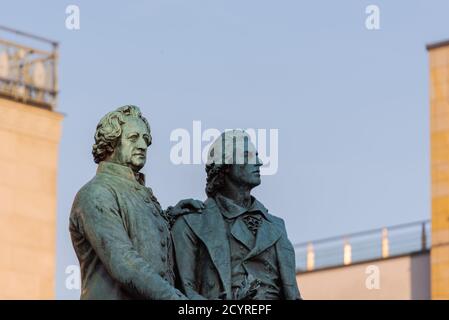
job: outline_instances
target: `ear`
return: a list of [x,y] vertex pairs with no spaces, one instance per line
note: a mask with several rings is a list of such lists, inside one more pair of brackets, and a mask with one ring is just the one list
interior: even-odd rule
[[116,156],[116,153],[121,144],[121,134],[115,141],[107,146],[108,151],[108,155],[105,158],[106,161],[112,159]]

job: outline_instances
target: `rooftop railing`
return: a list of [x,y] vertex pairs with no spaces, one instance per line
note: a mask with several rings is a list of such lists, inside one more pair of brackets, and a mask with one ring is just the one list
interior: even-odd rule
[[[0,26],[0,95],[12,99],[52,109],[56,108],[58,90],[57,73],[58,51],[58,43],[41,37],[2,26]],[[38,45],[34,46],[30,46],[23,44],[32,41]],[[43,46],[48,47],[48,50],[37,48]],[[16,42],[16,38],[21,40],[20,43]]]
[[426,220],[382,228],[334,237],[313,241],[301,243],[295,245],[296,261],[297,273],[353,264],[366,261],[382,259],[430,250],[430,220]]

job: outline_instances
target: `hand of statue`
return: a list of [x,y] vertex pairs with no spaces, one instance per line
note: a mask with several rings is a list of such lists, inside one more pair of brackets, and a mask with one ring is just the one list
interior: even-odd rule
[[175,219],[180,216],[187,213],[201,213],[204,208],[205,208],[203,202],[199,201],[200,200],[189,199],[185,199],[178,202],[175,207],[171,207],[168,211],[168,213],[171,217]]
[[237,300],[254,300],[257,294],[257,290],[259,289],[261,283],[259,279],[255,279],[252,275],[249,275],[243,282],[241,287],[237,289],[234,293],[234,299]]

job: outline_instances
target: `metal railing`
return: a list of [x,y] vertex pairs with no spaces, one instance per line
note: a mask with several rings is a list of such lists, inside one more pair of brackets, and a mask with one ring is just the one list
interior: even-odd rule
[[397,256],[429,250],[430,246],[430,220],[426,220],[382,228],[313,241],[301,243],[295,245],[296,261],[297,272],[304,272],[332,267],[347,265],[360,262]]
[[[0,95],[16,100],[39,105],[52,109],[56,108],[58,87],[57,76],[58,48],[58,43],[44,38],[26,33],[2,26],[0,26]],[[34,41],[39,43],[39,46],[45,45],[50,46],[50,50],[44,50],[18,43],[9,39],[11,38],[19,38],[25,41]]]

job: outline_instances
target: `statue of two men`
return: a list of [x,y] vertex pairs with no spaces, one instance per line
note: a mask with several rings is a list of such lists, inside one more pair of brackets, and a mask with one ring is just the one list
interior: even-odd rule
[[[205,202],[189,199],[180,201],[176,206],[163,210],[150,188],[145,186],[145,177],[140,171],[145,164],[147,150],[152,141],[150,127],[137,106],[123,106],[103,117],[97,127],[92,153],[98,166],[96,176],[80,189],[75,198],[70,215],[70,231],[73,245],[80,264],[82,282],[81,299],[150,299],[154,300],[189,299],[301,299],[296,281],[294,250],[288,238],[282,219],[274,216],[249,192],[261,183],[259,170],[261,163],[255,148],[244,131],[238,130],[223,133],[210,149],[208,162],[206,166],[207,176],[206,192],[208,197]],[[178,277],[179,288],[175,288],[175,277]]]

